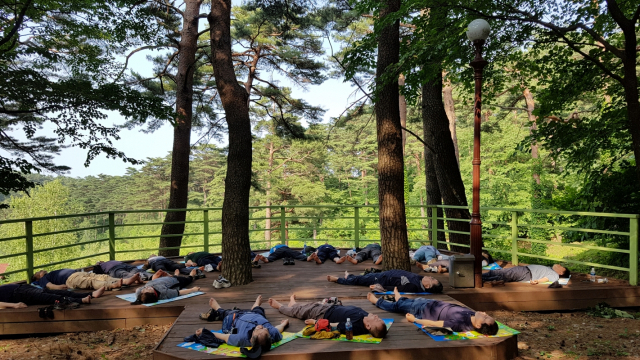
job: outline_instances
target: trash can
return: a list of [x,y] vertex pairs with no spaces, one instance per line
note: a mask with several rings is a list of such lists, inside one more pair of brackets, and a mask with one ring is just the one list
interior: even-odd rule
[[454,288],[474,288],[474,256],[470,254],[458,254],[450,257],[449,278],[450,286]]

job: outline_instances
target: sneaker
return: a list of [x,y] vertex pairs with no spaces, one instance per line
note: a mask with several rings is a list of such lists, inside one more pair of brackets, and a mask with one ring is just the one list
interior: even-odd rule
[[252,261],[251,264],[252,268],[257,268],[257,269],[261,268],[261,266],[258,262],[257,259],[256,261]]
[[218,279],[214,281],[213,286],[218,289],[223,288],[227,288],[231,286],[230,282],[226,279],[220,275]]
[[213,272],[214,270],[213,266],[211,264],[207,264],[206,266],[205,264],[204,270],[207,272]]

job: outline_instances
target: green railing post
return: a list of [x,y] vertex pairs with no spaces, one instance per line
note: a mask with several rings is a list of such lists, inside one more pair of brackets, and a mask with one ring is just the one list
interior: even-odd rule
[[25,234],[26,240],[25,244],[26,248],[25,250],[26,254],[27,274],[27,282],[28,284],[32,281],[30,280],[34,273],[33,249],[33,226],[32,221],[28,220],[29,221],[25,221]]
[[204,250],[205,252],[209,252],[209,215],[208,210],[203,210],[203,222],[204,230],[203,228],[204,246]]
[[110,260],[115,260],[116,249],[115,240],[115,215],[113,212],[109,212],[108,216],[109,220],[109,254]]
[[285,245],[286,241],[286,230],[285,223],[286,219],[285,208],[286,207],[282,206],[280,208],[281,213],[280,214],[280,232],[281,244]]
[[437,250],[438,248],[438,218],[437,220],[438,214],[438,208],[434,206],[430,208],[432,213],[431,216],[432,223],[431,226],[432,246],[434,246]]
[[511,259],[513,265],[517,266],[519,262],[518,261],[518,213],[514,211],[512,212],[511,227],[511,231],[512,245],[511,244],[512,261]]
[[638,218],[636,217],[630,219],[630,258],[629,279],[629,283],[634,286],[638,284]]
[[360,233],[360,224],[359,211],[359,207],[356,206],[354,209],[354,238],[355,244],[353,245],[357,248],[359,248]]

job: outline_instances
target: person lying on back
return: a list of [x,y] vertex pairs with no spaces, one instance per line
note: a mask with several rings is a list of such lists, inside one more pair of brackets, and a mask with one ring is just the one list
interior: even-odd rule
[[185,258],[185,265],[188,267],[204,267],[204,270],[210,272],[215,270],[222,271],[222,257],[206,252],[190,252]]
[[340,257],[340,253],[338,249],[329,244],[325,244],[318,247],[318,249],[307,257],[307,261],[314,261],[318,264],[324,263],[327,259],[331,259],[333,261],[337,264],[340,264],[346,260],[346,256]]
[[370,259],[377,265],[382,262],[382,249],[380,244],[376,243],[372,243],[367,245],[353,256],[347,254],[346,259],[348,261],[355,265],[364,261]]
[[395,302],[387,301],[382,298],[377,298],[373,293],[368,293],[367,299],[376,306],[386,311],[405,314],[408,321],[429,327],[444,327],[452,329],[455,332],[460,332],[475,331],[485,335],[493,335],[497,334],[499,327],[495,320],[484,312],[477,312],[462,306],[444,301],[421,298],[410,299],[401,296],[397,288],[394,290]]
[[442,284],[436,279],[430,276],[423,276],[410,272],[402,270],[389,270],[377,273],[371,273],[359,276],[352,275],[345,271],[345,277],[341,278],[330,276],[327,277],[328,281],[345,285],[368,286],[373,290],[380,292],[391,291],[396,287],[402,292],[421,293],[419,292],[441,293],[443,289]]
[[146,303],[154,303],[160,300],[169,299],[199,291],[201,287],[194,287],[190,289],[185,289],[186,286],[193,282],[196,276],[196,269],[192,269],[189,276],[172,276],[160,269],[154,276],[158,276],[159,277],[148,282],[143,286],[136,290],[136,301],[132,302],[131,305],[136,305]]
[[528,281],[533,285],[546,282],[554,282],[559,280],[559,278],[570,278],[570,270],[559,264],[555,264],[551,267],[540,265],[536,265],[516,266],[509,268],[494,270],[482,274],[482,278],[483,282],[515,282]]
[[91,289],[96,290],[104,287],[108,290],[122,287],[122,285],[130,285],[142,282],[138,273],[126,279],[117,279],[104,274],[98,274],[78,271],[74,269],[61,269],[50,272],[43,270],[37,272],[31,277],[31,282],[44,288],[55,290],[64,290],[69,288],[80,289]]
[[[154,271],[162,270],[169,273],[176,275],[182,274],[183,275],[189,275],[192,270],[187,268],[186,264],[177,263],[172,260],[168,259],[163,256],[158,256],[154,254],[147,259],[143,265],[143,269],[150,269]],[[204,267],[201,267],[200,270],[204,272]]]
[[106,289],[103,287],[91,293],[82,293],[65,290],[53,290],[45,288],[40,288],[26,284],[8,284],[0,286],[0,309],[11,308],[18,309],[33,305],[54,305],[58,300],[61,304],[66,301],[71,302],[87,304],[91,304],[91,299],[100,297]]
[[287,245],[280,244],[275,246],[270,249],[270,253],[268,257],[266,257],[260,254],[257,255],[254,260],[260,260],[266,263],[273,262],[285,258],[291,258],[297,260],[303,261],[307,259],[306,255],[294,250],[290,249]]
[[309,303],[300,303],[296,302],[296,296],[292,295],[288,304],[284,305],[273,299],[269,298],[269,304],[283,314],[287,316],[304,320],[306,325],[313,325],[317,320],[324,319],[328,320],[332,327],[344,334],[346,333],[345,323],[347,319],[350,319],[354,336],[360,335],[369,334],[377,338],[384,338],[387,333],[387,327],[383,320],[376,315],[368,312],[356,306],[345,306],[337,304],[330,304],[321,302]]

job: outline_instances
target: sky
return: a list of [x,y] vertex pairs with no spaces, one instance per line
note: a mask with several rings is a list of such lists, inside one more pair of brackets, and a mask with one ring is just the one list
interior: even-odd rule
[[[153,133],[147,134],[140,131],[141,128],[130,130],[123,129],[120,133],[121,139],[114,142],[114,146],[131,158],[142,160],[152,157],[164,157],[172,150],[172,144],[173,128],[168,123]],[[339,116],[354,99],[348,99],[354,90],[349,83],[345,83],[341,80],[331,79],[320,85],[308,87],[307,91],[293,86],[284,79],[280,79],[280,83],[284,86],[291,86],[294,97],[302,98],[310,104],[322,107],[326,110],[323,121],[327,122],[330,118]],[[69,148],[63,150],[55,160],[56,164],[70,166],[71,170],[64,176],[77,177],[95,176],[102,174],[116,176],[124,175],[128,167],[140,168],[140,165],[134,166],[119,159],[107,159],[104,155],[94,158],[89,167],[85,167],[86,151],[78,148]],[[151,66],[145,57],[152,52],[140,52],[132,56],[129,63],[131,69],[143,75],[152,75]],[[105,122],[110,125],[124,123],[123,118],[117,114],[111,114]],[[51,135],[50,130],[45,128],[38,134]],[[267,79],[270,74],[262,73]],[[192,141],[196,140],[194,135]]]

